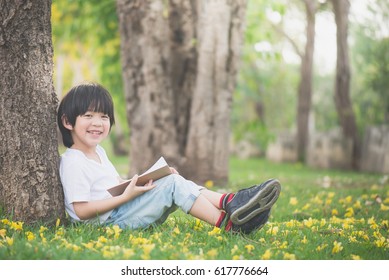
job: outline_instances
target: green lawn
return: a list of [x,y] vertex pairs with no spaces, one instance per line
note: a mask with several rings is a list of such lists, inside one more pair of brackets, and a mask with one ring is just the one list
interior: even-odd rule
[[[300,164],[275,164],[262,159],[253,159],[247,160],[231,159],[229,190],[235,190],[261,182],[269,178],[278,178],[282,185],[282,191],[279,199],[273,208],[271,218],[262,230],[246,236],[222,232],[177,210],[164,225],[141,231],[122,231],[115,227],[94,227],[82,225],[64,225],[62,220],[58,222],[56,227],[48,228],[42,226],[30,227],[16,221],[12,221],[0,214],[0,259],[194,259],[302,259],[307,260],[336,259],[389,259],[389,176],[351,172],[315,170]],[[128,167],[127,158],[111,158],[121,174],[125,174]],[[215,190],[220,189],[214,185]]]

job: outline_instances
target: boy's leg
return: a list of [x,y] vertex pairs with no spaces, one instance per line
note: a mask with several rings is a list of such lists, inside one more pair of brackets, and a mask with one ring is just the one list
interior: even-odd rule
[[210,201],[213,205],[219,209],[221,209],[220,204],[220,202],[222,198],[225,194],[220,193],[212,191],[208,189],[205,188],[201,190],[201,194],[204,195],[207,200]]
[[212,225],[216,225],[221,216],[223,212],[214,205],[203,193],[203,191],[200,192],[202,193],[198,196],[189,212],[189,214]]

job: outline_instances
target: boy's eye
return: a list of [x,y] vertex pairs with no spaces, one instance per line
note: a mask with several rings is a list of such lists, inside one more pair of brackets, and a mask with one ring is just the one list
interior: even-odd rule
[[105,119],[109,119],[109,116],[107,115],[103,115],[102,118]]

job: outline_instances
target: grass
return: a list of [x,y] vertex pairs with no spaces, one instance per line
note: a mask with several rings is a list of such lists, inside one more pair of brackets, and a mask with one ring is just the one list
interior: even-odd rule
[[[271,163],[263,159],[254,159],[244,160],[233,158],[231,161],[229,190],[236,190],[272,178],[278,178],[282,184],[282,192],[279,199],[273,208],[271,218],[264,228],[246,236],[222,232],[216,228],[177,211],[162,225],[145,230],[123,231],[116,227],[96,227],[85,225],[64,225],[62,221],[57,220],[57,225],[50,228],[39,226],[31,227],[20,222],[11,220],[0,213],[0,259],[92,259],[201,259],[273,259],[333,260],[344,259],[389,259],[389,181],[387,176],[372,174],[326,170],[315,170],[300,164],[281,164]],[[128,167],[127,158],[112,158],[120,173],[125,174]]]

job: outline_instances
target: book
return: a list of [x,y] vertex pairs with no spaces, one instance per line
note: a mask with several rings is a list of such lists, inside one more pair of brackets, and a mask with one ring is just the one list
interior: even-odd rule
[[[169,166],[166,161],[163,157],[160,157],[158,161],[153,164],[148,170],[143,173],[138,177],[137,184],[138,186],[142,186],[149,182],[151,180],[155,181],[166,176],[170,174],[172,174],[172,172]],[[131,181],[132,180],[127,180],[125,181],[106,190],[113,196],[117,196],[122,194]]]

